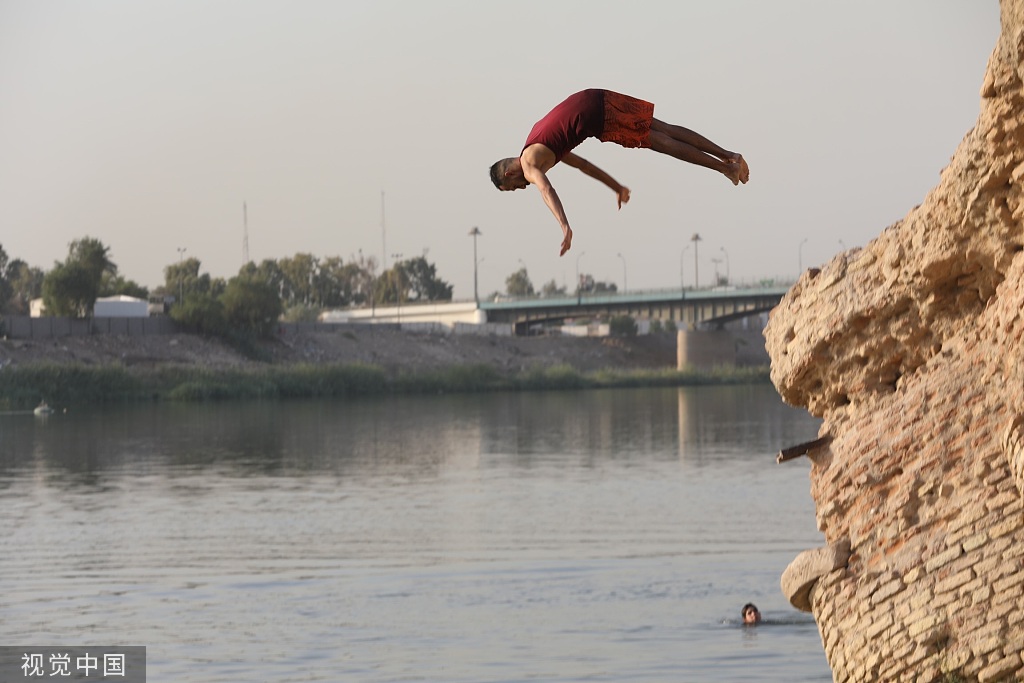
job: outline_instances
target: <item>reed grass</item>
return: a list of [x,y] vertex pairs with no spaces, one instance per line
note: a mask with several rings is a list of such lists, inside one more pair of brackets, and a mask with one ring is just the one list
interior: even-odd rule
[[311,398],[341,398],[390,393],[463,393],[497,391],[544,391],[623,387],[649,387],[768,382],[768,368],[721,368],[709,371],[689,370],[626,370],[608,369],[585,374],[568,365],[538,367],[507,375],[486,364],[458,365],[436,370],[390,375],[378,366],[352,364],[267,366],[251,369],[169,368],[142,370],[113,365],[105,366],[57,364],[24,365],[0,368],[0,410],[29,409],[43,400],[54,406],[151,400],[186,401]]

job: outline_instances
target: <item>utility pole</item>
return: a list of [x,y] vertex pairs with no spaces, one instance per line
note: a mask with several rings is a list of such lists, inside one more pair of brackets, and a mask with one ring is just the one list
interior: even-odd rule
[[395,266],[397,281],[397,321],[400,326],[401,319],[401,306],[403,285],[402,276],[402,271],[400,267],[400,261],[403,256],[401,253],[396,253],[391,256],[396,259]]
[[469,232],[468,234],[473,237],[473,254],[474,276],[474,301],[479,309],[478,282],[478,269],[477,248],[477,237],[483,234],[475,225]]
[[385,193],[382,189],[381,194],[381,222],[382,244],[382,273],[387,270],[386,232],[385,213]]
[[576,275],[577,297],[577,305],[579,306],[581,303],[582,292],[579,268],[579,263],[580,259],[584,256],[585,252],[580,252],[576,259]]
[[699,289],[699,276],[698,269],[699,265],[698,258],[698,242],[702,240],[699,233],[694,233],[691,238],[694,248],[694,256],[695,264],[694,271],[695,283],[694,288]]

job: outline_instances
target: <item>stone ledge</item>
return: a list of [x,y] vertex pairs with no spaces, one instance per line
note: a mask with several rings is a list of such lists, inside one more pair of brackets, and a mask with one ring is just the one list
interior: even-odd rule
[[827,546],[802,552],[790,564],[782,574],[781,583],[782,591],[794,607],[805,612],[811,612],[810,590],[820,578],[836,570],[846,568],[851,552],[851,546],[848,538]]

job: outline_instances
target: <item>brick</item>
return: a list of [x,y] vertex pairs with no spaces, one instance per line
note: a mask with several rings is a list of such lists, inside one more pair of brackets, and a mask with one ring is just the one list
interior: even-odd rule
[[906,659],[906,664],[911,665],[917,664],[926,658],[932,655],[931,648],[925,645],[919,645],[914,650]]
[[925,612],[926,613],[932,610],[928,609],[932,604],[934,597],[933,593],[931,589],[919,591],[912,596],[909,601],[909,604],[912,609],[916,611],[924,608]]
[[871,604],[874,606],[890,598],[901,591],[905,588],[904,584],[900,578],[896,578],[881,585],[871,596]]
[[984,483],[989,486],[994,486],[1009,476],[1009,470],[1005,467],[997,467],[984,479]]
[[1007,491],[991,497],[987,499],[985,504],[988,510],[995,511],[1005,507],[1019,502],[1020,498],[1020,494],[1015,490],[1011,491]]
[[939,624],[939,616],[933,613],[909,623],[907,630],[908,635],[915,640],[923,633],[935,627]]
[[934,556],[925,562],[925,571],[931,573],[944,566],[950,562],[960,557],[963,553],[963,547],[960,545],[956,545]]
[[1002,658],[981,670],[978,674],[979,683],[985,683],[989,681],[998,681],[1006,678],[1021,669],[1022,660],[1020,654],[1016,654]]
[[990,538],[992,539],[985,549],[986,554],[996,554],[1003,555],[1008,553],[1012,554],[1015,550],[1019,550],[1019,542],[1014,538],[1005,536],[998,538],[993,537],[990,530]]
[[988,542],[989,536],[987,531],[982,531],[962,540],[962,545],[965,552],[970,552],[979,548]]
[[935,589],[936,594],[946,593],[956,589],[970,581],[974,578],[974,573],[971,568],[967,568],[937,583]]
[[983,604],[987,604],[991,599],[993,594],[993,590],[991,585],[987,583],[984,583],[972,593],[972,600],[974,605]]
[[924,569],[918,565],[906,573],[903,578],[905,584],[912,584],[919,580],[925,573]]
[[998,581],[993,584],[993,588],[997,594],[1003,594],[1009,591],[1015,591],[1010,595],[1019,595],[1021,591],[1017,590],[1024,582],[1024,573],[1016,573]]
[[886,614],[881,618],[875,620],[864,632],[866,636],[869,640],[874,640],[884,631],[893,625],[893,618],[891,614]]
[[967,526],[975,523],[989,514],[984,502],[975,500],[965,504],[959,511],[959,514],[950,521],[947,526],[947,532],[954,532]]
[[991,539],[996,539],[1004,535],[1021,528],[1024,524],[1024,520],[1015,515],[1011,515],[1009,518],[990,527],[988,532]]
[[995,635],[983,637],[971,643],[970,647],[975,656],[979,658],[984,657],[993,653],[1001,653],[1002,647],[1002,638]]
[[978,562],[974,567],[978,574],[981,576],[989,577],[990,573],[998,566],[1004,562],[1001,556],[995,554],[994,556],[988,557]]

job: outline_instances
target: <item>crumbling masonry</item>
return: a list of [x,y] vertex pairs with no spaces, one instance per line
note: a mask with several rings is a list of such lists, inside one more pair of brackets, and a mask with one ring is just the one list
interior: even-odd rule
[[820,443],[808,450],[817,520],[829,546],[801,554],[784,574],[783,587],[794,604],[814,614],[835,681],[1024,681],[1024,294],[1024,0],[1001,1],[1002,33],[985,73],[979,118],[922,204],[864,248],[841,254],[820,270],[807,271],[772,314],[766,333],[774,383],[785,400],[823,418]]

